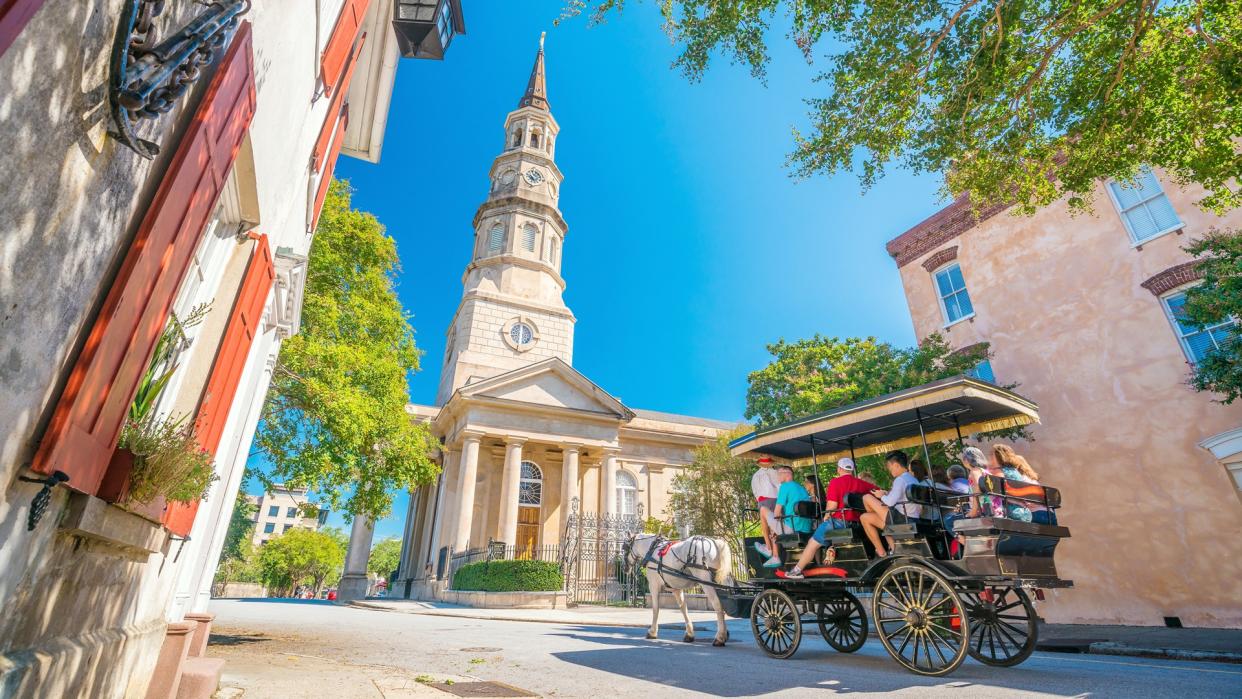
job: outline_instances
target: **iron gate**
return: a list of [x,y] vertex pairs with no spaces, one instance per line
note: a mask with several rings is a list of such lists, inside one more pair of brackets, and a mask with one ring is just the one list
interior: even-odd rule
[[578,604],[592,604],[622,606],[646,606],[646,578],[624,563],[623,548],[631,535],[642,530],[642,507],[640,503],[636,515],[615,515],[580,512],[578,498],[571,501],[571,512],[562,541],[562,564],[569,601]]

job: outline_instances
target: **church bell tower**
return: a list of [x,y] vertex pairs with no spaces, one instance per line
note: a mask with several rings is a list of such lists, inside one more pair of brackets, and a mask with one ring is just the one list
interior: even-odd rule
[[503,150],[492,163],[488,196],[475,213],[473,224],[473,255],[463,277],[463,296],[449,330],[437,404],[445,404],[456,388],[556,356],[571,365],[574,317],[562,299],[565,283],[560,271],[567,226],[557,205],[563,176],[553,159],[560,127],[552,115],[547,97],[543,37],[524,93],[518,105],[505,119]]

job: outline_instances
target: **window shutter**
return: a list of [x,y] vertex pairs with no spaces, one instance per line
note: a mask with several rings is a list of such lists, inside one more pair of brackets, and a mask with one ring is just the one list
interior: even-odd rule
[[537,233],[536,229],[530,226],[528,226],[523,229],[523,246],[526,251],[533,252],[535,249]]
[[363,23],[370,0],[346,0],[321,58],[321,75],[325,88],[325,94],[331,95],[339,84],[339,93],[348,91],[348,82],[341,79],[345,74],[346,64]]
[[0,57],[4,54],[36,12],[41,8],[45,0],[0,0]]
[[252,118],[256,107],[250,23],[241,23],[175,153],[67,381],[31,468],[46,475],[57,469],[70,475],[69,487],[92,495],[97,489],[112,454],[129,407],[165,324],[180,284],[213,211]]
[[[259,335],[263,310],[275,279],[274,267],[266,235],[260,235],[254,249],[213,364],[196,421],[196,434],[200,447],[214,455],[219,445],[238,388],[248,355],[255,339]],[[189,534],[199,503],[170,503],[164,517],[165,525],[174,533],[183,536]]]
[[504,248],[504,229],[499,223],[490,229],[488,240],[487,249],[488,253],[493,254],[498,253]]
[[345,67],[341,88],[332,99],[324,122],[317,138],[312,156],[312,163],[315,172],[319,172],[324,161],[324,157],[331,143],[331,139],[340,118],[344,118],[346,107],[343,103],[349,87],[358,57],[367,38],[365,33],[355,46]]
[[339,119],[325,167],[318,184],[310,228],[312,232],[316,229],[325,199],[330,187],[336,162],[341,148],[344,135],[349,119],[348,104]]

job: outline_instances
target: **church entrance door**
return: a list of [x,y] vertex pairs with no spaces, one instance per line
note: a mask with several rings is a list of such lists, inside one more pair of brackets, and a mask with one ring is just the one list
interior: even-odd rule
[[516,548],[516,558],[530,558],[539,544],[540,534],[540,507],[519,507]]

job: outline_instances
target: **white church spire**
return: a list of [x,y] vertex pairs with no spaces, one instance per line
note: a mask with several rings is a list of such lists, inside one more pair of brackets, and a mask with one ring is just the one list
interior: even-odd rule
[[547,96],[543,36],[519,107],[505,117],[503,150],[492,163],[488,196],[473,216],[474,252],[463,277],[463,297],[447,337],[445,361],[438,398],[440,405],[458,388],[474,380],[489,377],[555,356],[572,365],[573,325],[576,319],[563,302],[562,255],[567,226],[558,207],[562,174],[554,160],[560,129],[551,112]]

